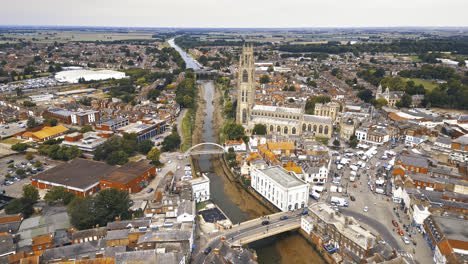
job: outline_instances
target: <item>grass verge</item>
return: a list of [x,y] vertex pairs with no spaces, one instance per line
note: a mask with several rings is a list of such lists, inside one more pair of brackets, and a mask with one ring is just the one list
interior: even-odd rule
[[183,119],[182,120],[182,127],[183,139],[181,147],[181,151],[184,152],[189,149],[192,145],[192,134],[194,122],[194,112],[192,109],[188,109]]

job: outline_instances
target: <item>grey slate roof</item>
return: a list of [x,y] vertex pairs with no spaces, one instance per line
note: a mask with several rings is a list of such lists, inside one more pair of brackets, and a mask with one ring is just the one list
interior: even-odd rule
[[428,162],[427,158],[419,156],[413,155],[401,155],[401,157],[403,164],[407,165],[412,166],[423,168],[428,168]]

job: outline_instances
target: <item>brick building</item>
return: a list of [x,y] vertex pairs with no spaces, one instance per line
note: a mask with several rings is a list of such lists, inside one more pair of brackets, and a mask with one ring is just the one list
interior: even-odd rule
[[149,164],[147,160],[142,160],[138,162],[129,162],[110,173],[101,177],[100,181],[100,185],[102,189],[110,188],[114,188],[132,193],[133,192],[137,192],[144,188],[152,178],[156,177],[156,166]]
[[99,179],[103,176],[108,174],[117,168],[102,162],[78,158],[50,169],[32,177],[31,180],[34,187],[41,189],[48,189],[55,186],[59,186],[63,187],[68,191],[82,197],[90,195],[100,190]]

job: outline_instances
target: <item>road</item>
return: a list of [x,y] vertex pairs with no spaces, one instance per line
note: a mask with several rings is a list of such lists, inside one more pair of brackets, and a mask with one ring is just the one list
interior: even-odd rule
[[[207,256],[203,251],[207,248],[211,248],[213,249],[219,247],[221,242],[221,238],[225,237],[227,242],[233,245],[240,245],[243,240],[251,242],[256,238],[262,238],[270,236],[269,234],[275,235],[286,229],[300,227],[300,220],[302,215],[299,211],[294,212],[283,212],[268,216],[269,217],[262,217],[244,222],[230,229],[222,231],[220,234],[208,240],[204,248],[199,248],[192,257],[192,263],[203,264]],[[269,225],[261,225],[264,220],[269,220]],[[282,216],[287,216],[288,218],[284,220],[279,219]]]

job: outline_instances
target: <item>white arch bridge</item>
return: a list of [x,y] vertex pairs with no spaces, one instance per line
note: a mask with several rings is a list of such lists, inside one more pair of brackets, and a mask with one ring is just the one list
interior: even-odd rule
[[[218,154],[224,154],[225,152],[224,147],[216,143],[209,142],[205,142],[193,146],[186,151],[184,155],[186,157],[190,155],[199,155]],[[214,146],[218,148],[194,150],[202,146]]]

